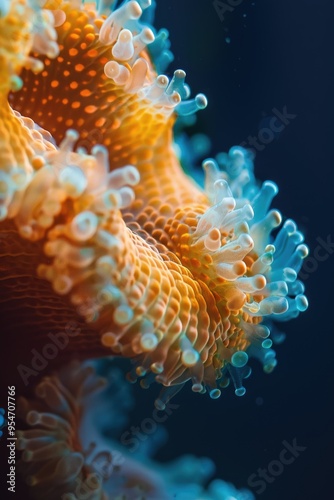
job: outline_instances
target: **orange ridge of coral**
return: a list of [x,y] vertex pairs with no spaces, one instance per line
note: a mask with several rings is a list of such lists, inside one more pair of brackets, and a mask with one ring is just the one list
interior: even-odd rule
[[[107,309],[95,323],[86,324],[67,296],[58,296],[48,283],[36,276],[36,269],[40,263],[51,263],[43,249],[44,241],[34,243],[20,239],[12,221],[0,222],[0,228],[3,245],[1,251],[2,282],[5,292],[2,302],[9,333],[25,338],[23,346],[42,345],[46,332],[62,330],[69,321],[75,321],[82,333],[70,341],[65,355],[79,355],[84,358],[121,352],[126,357],[141,356],[141,365],[148,369],[153,364],[164,364],[164,377],[160,381],[166,385],[182,382],[190,377],[213,386],[217,371],[224,363],[223,351],[229,346],[245,349],[248,343],[238,325],[238,313],[243,303],[236,304],[234,311],[230,311],[221,292],[225,284],[222,278],[216,282],[204,271],[211,261],[194,257],[189,259],[190,248],[187,244],[187,235],[195,231],[198,218],[209,206],[206,196],[183,172],[172,146],[172,132],[175,116],[168,117],[147,99],[127,93],[104,75],[104,65],[111,57],[110,46],[102,46],[98,39],[98,32],[103,21],[90,11],[77,11],[65,3],[66,22],[57,29],[60,53],[54,60],[40,56],[45,68],[39,75],[24,69],[21,75],[24,83],[22,90],[11,94],[9,100],[12,107],[51,133],[58,145],[64,137],[67,129],[75,129],[79,134],[77,145],[90,150],[96,144],[103,144],[108,150],[111,170],[130,164],[135,165],[140,174],[140,183],[134,187],[135,201],[122,213],[127,229],[123,237],[133,249],[123,266],[131,264],[134,268],[129,288],[128,303],[133,306],[134,318],[131,325],[119,339],[122,349],[102,345],[100,335],[102,331],[117,331],[120,327]],[[141,331],[141,316],[149,309],[149,320],[158,325],[158,348],[150,354],[141,353],[138,344]],[[181,347],[179,342],[181,334],[186,334],[188,340],[200,354],[201,365],[189,370],[181,361]],[[150,63],[149,77],[153,83],[156,73],[145,50],[141,55]],[[15,310],[20,310],[22,315],[16,322],[12,316]],[[29,159],[29,144],[23,144],[22,149]],[[59,218],[63,223],[67,216],[66,210]],[[109,220],[109,232],[113,233],[113,223]],[[151,292],[141,301],[148,287]]]

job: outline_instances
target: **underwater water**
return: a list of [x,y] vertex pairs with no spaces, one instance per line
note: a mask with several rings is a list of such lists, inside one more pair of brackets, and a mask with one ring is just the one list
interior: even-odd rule
[[[333,182],[332,115],[329,94],[334,75],[333,63],[327,64],[329,48],[333,45],[333,31],[325,17],[334,11],[328,1],[242,2],[233,12],[227,12],[223,24],[212,7],[203,2],[190,12],[196,26],[187,36],[193,41],[189,45],[181,42],[183,33],[173,24],[171,39],[179,46],[180,64],[191,63],[187,74],[198,75],[195,80],[208,96],[209,106],[198,118],[213,142],[213,150],[223,150],[257,135],[263,126],[267,126],[273,108],[281,109],[285,105],[296,117],[287,128],[261,151],[256,151],[256,175],[263,180],[270,176],[280,187],[279,199],[282,212],[294,217],[303,231],[313,259],[320,239],[333,235],[331,196]],[[331,465],[333,461],[333,370],[331,360],[333,345],[332,335],[334,322],[330,314],[332,293],[331,288],[334,272],[332,255],[321,262],[309,261],[305,284],[310,306],[307,312],[294,321],[285,324],[286,340],[278,350],[278,365],[274,372],[265,378],[255,366],[245,397],[236,399],[233,394],[224,393],[224,407],[218,413],[213,401],[208,402],[212,408],[208,413],[203,406],[199,413],[205,423],[210,417],[210,424],[201,440],[207,455],[211,443],[221,437],[224,446],[211,446],[211,454],[222,476],[239,485],[240,476],[246,479],[260,467],[266,469],[271,461],[279,459],[283,439],[295,439],[307,448],[291,466],[286,466],[283,473],[258,496],[253,488],[256,498],[272,500],[288,499],[294,500],[332,497]],[[199,30],[205,34],[206,44],[196,45]],[[324,331],[324,341],[314,344],[318,331]],[[180,7],[180,17],[184,18],[191,3]],[[183,422],[188,425],[193,412],[190,408]],[[225,415],[229,415],[229,432],[225,432]],[[325,318],[325,325],[319,327],[320,316]],[[163,10],[173,16],[170,6]],[[189,437],[187,444],[199,442]],[[230,36],[231,42],[227,45],[225,37]]]
[[[254,176],[262,182],[270,180],[278,185],[279,191],[274,203],[284,217],[291,217],[297,224],[310,250],[301,269],[300,278],[305,285],[310,308],[297,318],[280,324],[280,330],[287,334],[283,343],[276,333],[277,368],[267,375],[257,359],[249,359],[252,375],[243,382],[247,392],[241,397],[234,395],[233,380],[218,399],[191,392],[191,381],[162,408],[153,406],[160,392],[160,384],[154,384],[147,390],[126,380],[125,375],[132,367],[129,359],[104,360],[94,345],[82,355],[79,344],[62,360],[58,355],[25,384],[20,365],[29,366],[30,349],[43,347],[42,333],[57,332],[57,321],[46,314],[43,328],[37,327],[39,334],[31,345],[25,337],[24,323],[12,318],[13,310],[20,316],[19,304],[4,306],[3,317],[2,369],[0,406],[6,408],[9,387],[16,386],[16,428],[22,430],[16,452],[16,494],[4,490],[4,496],[22,498],[104,498],[99,488],[102,482],[108,498],[249,500],[253,498],[295,500],[313,498],[331,498],[329,491],[333,433],[331,339],[333,320],[330,314],[330,285],[332,277],[331,171],[333,155],[328,149],[332,133],[325,123],[329,82],[334,70],[322,54],[323,46],[330,46],[328,2],[255,2],[226,2],[227,10],[216,2],[161,2],[157,1],[154,27],[169,29],[174,60],[164,72],[170,79],[175,69],[184,68],[193,96],[203,91],[208,99],[208,107],[187,119],[190,126],[175,124],[176,150],[186,171],[199,182],[203,182],[201,162],[235,146],[254,149]],[[44,450],[39,459],[29,461],[27,441],[37,437],[23,433],[35,426],[42,430],[38,437],[66,443],[65,448]],[[62,475],[85,477],[92,471],[97,474],[89,485],[71,496],[58,489]],[[19,396],[26,397],[34,411],[50,411],[69,420],[71,429],[58,420],[43,427],[34,413],[26,424],[27,409]],[[81,370],[92,365],[97,373],[108,380],[108,385],[94,393],[94,375],[88,370],[83,376]],[[50,404],[34,402],[34,386],[55,371],[59,379],[43,380],[38,399],[47,399]],[[8,436],[5,425],[0,445],[6,473],[9,465],[4,445]],[[78,453],[62,466],[53,477],[60,456],[67,456],[69,449]],[[37,475],[42,470],[40,487],[26,486],[27,476]],[[72,359],[86,360],[81,367],[69,365]],[[14,335],[9,322],[20,324],[20,330]],[[13,292],[19,290],[22,277],[17,275]],[[25,296],[38,300],[34,289]],[[3,254],[9,251],[2,237]],[[50,442],[35,443],[35,450]],[[42,469],[48,459],[50,471]],[[12,287],[4,287],[6,296]],[[80,454],[86,456],[83,467]]]

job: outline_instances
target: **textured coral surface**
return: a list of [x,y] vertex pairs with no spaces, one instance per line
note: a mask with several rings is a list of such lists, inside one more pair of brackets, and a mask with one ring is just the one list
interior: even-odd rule
[[307,251],[294,223],[288,220],[275,238],[269,233],[282,223],[278,210],[267,211],[278,187],[268,181],[260,187],[253,177],[251,156],[241,148],[233,148],[228,155],[220,155],[221,171],[215,160],[205,161],[206,191],[201,189],[183,173],[174,150],[172,128],[176,115],[190,115],[206,104],[204,95],[188,100],[189,88],[184,82],[184,72],[178,70],[171,81],[155,70],[167,58],[166,39],[141,20],[142,9],[137,2],[126,2],[106,16],[97,14],[91,5],[49,3],[41,11],[22,1],[11,3],[8,14],[1,19],[6,46],[2,60],[3,72],[8,75],[7,86],[3,85],[1,115],[3,154],[1,162],[2,186],[2,266],[5,271],[3,282],[6,292],[2,303],[8,315],[16,307],[22,312],[20,324],[9,322],[15,335],[24,327],[27,347],[41,341],[46,330],[62,327],[74,316],[83,331],[71,341],[66,353],[77,352],[81,357],[100,356],[110,352],[137,359],[137,367],[131,378],[153,372],[155,380],[166,386],[179,386],[191,378],[194,391],[203,392],[207,385],[213,398],[219,395],[215,380],[220,378],[222,387],[231,376],[239,395],[244,390],[240,382],[247,374],[247,351],[262,360],[266,370],[270,371],[275,363],[266,318],[286,320],[307,307],[302,284],[295,278]]
[[[155,406],[161,412],[172,396],[190,380],[193,392],[208,393],[215,400],[231,380],[238,397],[246,393],[242,380],[250,375],[249,356],[258,359],[268,373],[277,365],[272,344],[282,339],[275,322],[292,319],[308,307],[303,284],[296,278],[308,251],[294,222],[288,219],[282,225],[282,214],[269,206],[279,189],[271,180],[261,184],[254,178],[252,153],[238,146],[203,163],[206,184],[202,189],[181,168],[182,154],[175,146],[174,123],[207,106],[203,93],[191,98],[184,71],[178,69],[170,79],[164,73],[171,59],[166,31],[157,32],[152,25],[153,4],[149,0],[86,4],[51,0],[40,6],[29,0],[14,0],[3,5],[0,20],[0,137],[1,153],[0,164],[1,312],[6,334],[17,339],[21,379],[28,381],[25,360],[39,350],[55,365],[74,357],[84,360],[112,355],[133,359],[133,369],[127,376],[131,382],[140,377],[143,388],[155,381],[163,386]],[[83,465],[82,456],[64,465],[66,473],[74,466],[74,478]],[[63,341],[62,355],[51,354],[48,341]],[[28,412],[28,425],[41,423],[34,413]],[[65,443],[76,450],[71,436]]]

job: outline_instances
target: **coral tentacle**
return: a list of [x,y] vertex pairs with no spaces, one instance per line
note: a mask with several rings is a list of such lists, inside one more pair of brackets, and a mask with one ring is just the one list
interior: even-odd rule
[[[191,379],[193,391],[204,392],[208,387],[211,397],[216,398],[229,379],[234,382],[236,394],[244,394],[242,379],[249,375],[248,355],[260,359],[267,372],[277,364],[269,336],[272,320],[287,320],[308,308],[303,286],[296,278],[307,251],[301,234],[290,220],[274,235],[282,220],[280,212],[269,209],[277,190],[276,184],[268,181],[261,186],[255,181],[251,153],[237,147],[203,163],[206,176],[205,191],[183,172],[173,142],[173,128],[177,116],[186,116],[206,107],[206,98],[202,93],[191,99],[183,70],[177,70],[171,80],[158,71],[170,57],[163,33],[158,34],[144,20],[151,7],[149,2],[126,1],[119,7],[112,5],[108,17],[103,3],[96,12],[93,5],[49,0],[42,9],[26,0],[13,0],[9,9],[0,20],[1,38],[4,42],[0,60],[0,71],[5,75],[1,89],[0,142],[3,153],[0,163],[1,184],[0,229],[7,237],[2,259],[8,295],[4,302],[7,308],[17,300],[12,293],[13,278],[21,266],[12,261],[13,250],[22,238],[21,252],[27,243],[30,263],[19,292],[19,298],[23,298],[22,289],[36,288],[36,273],[44,295],[28,306],[28,324],[39,305],[51,315],[58,310],[52,305],[59,300],[66,318],[74,311],[88,327],[90,334],[81,333],[72,341],[68,352],[79,350],[82,356],[112,354],[134,359],[135,369],[128,375],[131,380],[144,375],[143,386],[148,386],[152,378],[166,387],[157,403],[161,409],[179,386]],[[31,331],[32,339],[40,337],[44,327],[41,323]]]

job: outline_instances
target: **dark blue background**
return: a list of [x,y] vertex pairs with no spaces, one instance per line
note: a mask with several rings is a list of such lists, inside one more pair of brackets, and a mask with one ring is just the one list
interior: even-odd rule
[[[182,67],[187,73],[187,80],[194,93],[204,92],[209,100],[208,108],[199,114],[197,130],[207,133],[212,141],[212,155],[224,151],[254,135],[266,124],[273,108],[281,109],[286,105],[289,112],[297,116],[276,139],[257,154],[255,164],[257,177],[262,180],[273,179],[281,190],[274,203],[285,215],[294,219],[303,231],[312,256],[317,245],[317,238],[334,237],[333,210],[333,116],[332,95],[334,66],[333,49],[333,10],[330,0],[270,0],[244,1],[221,22],[211,0],[172,0],[158,4],[156,26],[169,28],[175,58],[170,70]],[[283,325],[288,338],[277,350],[279,364],[271,375],[261,374],[261,368],[254,364],[253,374],[247,382],[247,394],[242,398],[235,397],[232,390],[227,390],[218,401],[212,401],[206,396],[193,395],[186,388],[174,399],[181,406],[166,423],[171,437],[159,456],[164,459],[171,458],[182,452],[190,452],[215,458],[217,466],[217,475],[240,486],[246,486],[248,477],[260,467],[266,468],[272,460],[278,459],[283,439],[291,443],[294,438],[307,449],[258,497],[264,500],[334,498],[332,483],[333,451],[333,334],[333,253],[306,280],[306,291],[310,304],[309,310],[297,319]],[[263,404],[259,405],[256,398],[262,398]]]

